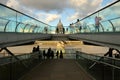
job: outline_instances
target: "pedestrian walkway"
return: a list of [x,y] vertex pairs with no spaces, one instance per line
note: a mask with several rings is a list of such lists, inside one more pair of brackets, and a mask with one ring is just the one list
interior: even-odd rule
[[80,68],[80,67],[76,62],[75,60],[69,59],[56,59],[52,60],[47,60],[41,64],[40,64],[33,69],[21,79],[19,80],[94,80],[85,72],[84,71],[84,70]]

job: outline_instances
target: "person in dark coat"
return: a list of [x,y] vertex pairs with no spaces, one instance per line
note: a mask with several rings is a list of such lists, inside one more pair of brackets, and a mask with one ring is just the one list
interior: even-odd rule
[[54,52],[55,51],[51,50],[51,58],[54,59]]
[[39,44],[36,49],[36,51],[40,51],[39,46]]
[[113,48],[109,48],[108,52],[103,56],[105,56],[109,55],[109,57],[113,57],[112,53],[114,53],[111,51],[115,50]]
[[32,53],[36,52],[36,47],[33,47]]
[[58,59],[59,53],[59,51],[56,52],[57,59]]
[[63,59],[63,54],[61,49],[60,54],[60,59]]
[[45,50],[44,49],[43,52],[43,56],[45,60],[46,54]]
[[47,52],[47,59],[50,59],[51,53],[51,48],[49,48]]

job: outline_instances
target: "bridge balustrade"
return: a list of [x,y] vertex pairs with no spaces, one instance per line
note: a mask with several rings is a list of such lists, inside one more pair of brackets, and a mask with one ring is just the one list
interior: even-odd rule
[[19,32],[24,33],[44,33],[44,29],[46,26],[49,32],[50,25],[47,24],[36,19],[21,12],[11,8],[5,5],[1,4],[0,5],[0,13],[1,11],[0,16],[0,32],[17,32],[21,33]]
[[27,54],[29,53],[26,54],[18,55],[15,56],[20,60],[16,60],[13,56],[8,56],[0,58],[0,80],[17,80],[29,71],[38,64],[42,62],[42,57],[39,57],[42,55],[38,53],[40,52],[36,52],[34,53]]
[[77,52],[76,57],[78,63],[90,74],[97,80],[119,80],[120,78],[119,74],[120,76],[120,58],[114,58],[101,56],[97,56],[92,54],[89,54],[81,52]]

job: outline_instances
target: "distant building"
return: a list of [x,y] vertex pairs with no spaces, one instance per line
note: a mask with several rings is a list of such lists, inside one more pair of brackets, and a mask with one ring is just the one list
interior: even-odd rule
[[62,23],[60,19],[59,21],[56,28],[56,33],[63,34],[64,32],[64,28]]

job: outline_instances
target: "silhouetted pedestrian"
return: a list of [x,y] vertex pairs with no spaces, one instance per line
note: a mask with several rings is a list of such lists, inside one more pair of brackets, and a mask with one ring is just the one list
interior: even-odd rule
[[65,34],[65,28],[63,28],[63,34]]
[[68,32],[68,28],[66,28],[66,32]]
[[82,26],[80,26],[79,29],[80,33],[82,29]]
[[54,59],[54,52],[55,51],[51,50],[51,58]]
[[47,59],[50,59],[51,53],[51,48],[49,48],[47,52]]
[[39,44],[36,49],[36,51],[40,51],[39,46]]
[[109,48],[109,50],[104,56],[110,55],[109,56],[109,57],[113,57],[112,53],[113,49],[114,48]]
[[34,46],[32,52],[32,53],[36,52],[36,48]]
[[58,28],[56,28],[56,32],[58,35],[59,31]]
[[56,52],[57,59],[58,59],[59,53],[59,51]]
[[45,60],[46,54],[45,50],[44,49],[43,52],[43,56]]
[[48,32],[48,28],[46,27],[44,27],[44,30],[47,35]]
[[60,54],[60,59],[63,59],[63,54],[61,49]]

